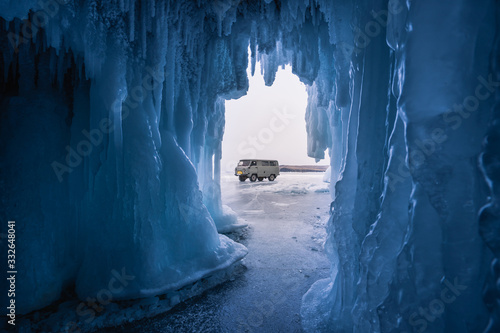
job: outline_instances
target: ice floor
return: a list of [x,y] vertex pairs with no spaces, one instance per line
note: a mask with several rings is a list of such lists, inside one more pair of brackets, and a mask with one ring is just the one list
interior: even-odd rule
[[241,184],[235,176],[225,174],[222,178],[222,202],[232,208],[249,226],[237,239],[248,248],[249,253],[243,261],[241,272],[232,280],[206,292],[202,295],[177,306],[171,311],[153,318],[141,320],[119,328],[114,328],[106,332],[288,332],[301,332],[300,315],[301,298],[313,283],[319,279],[327,277],[329,273],[329,262],[321,247],[325,236],[324,227],[328,219],[330,199],[327,183],[322,183],[322,173],[284,173],[273,182],[266,181],[252,183],[247,181]]

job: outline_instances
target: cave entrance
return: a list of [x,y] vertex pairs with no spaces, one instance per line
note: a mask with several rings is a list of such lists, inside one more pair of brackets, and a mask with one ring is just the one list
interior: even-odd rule
[[[256,197],[259,193],[258,187],[267,186],[266,191],[276,191],[280,193],[305,194],[312,190],[325,193],[329,191],[324,175],[329,163],[328,155],[317,163],[314,158],[308,157],[308,140],[306,128],[306,112],[308,101],[308,87],[293,73],[291,65],[283,65],[277,70],[272,84],[265,82],[261,63],[257,60],[253,76],[250,65],[247,69],[247,76],[249,80],[249,88],[245,96],[235,99],[225,101],[225,123],[222,143],[221,174],[221,192],[222,196],[236,197],[241,195],[241,191],[246,187],[254,188]],[[248,179],[241,183],[235,175],[235,168],[240,160],[253,160],[251,159],[272,160],[278,160],[281,167],[281,174],[275,181],[259,178],[259,181],[252,182]]]
[[[248,253],[242,262],[245,268],[244,274],[214,290],[207,291],[207,296],[196,301],[188,301],[180,316],[184,318],[193,316],[194,309],[213,308],[213,304],[223,304],[224,311],[216,310],[214,315],[202,314],[209,323],[213,316],[226,327],[232,327],[236,331],[300,331],[300,323],[297,317],[301,310],[301,299],[315,281],[329,277],[330,263],[323,249],[331,199],[329,191],[329,184],[323,181],[324,172],[310,172],[315,167],[329,165],[328,158],[315,164],[315,159],[307,156],[306,110],[309,90],[292,71],[290,65],[279,69],[271,86],[265,85],[260,66],[257,61],[254,77],[248,68],[249,87],[247,95],[235,100],[225,101],[225,129],[222,143],[221,176],[221,199],[224,217],[237,216],[238,224],[249,226],[229,233],[218,225],[219,231],[248,247]],[[278,160],[281,166],[310,166],[309,172],[287,172],[283,170],[275,181],[264,180],[252,182],[248,179],[242,183],[233,173],[239,159],[261,159]]]
[[305,114],[307,103],[307,95],[306,86],[293,74],[290,65],[280,69],[272,86],[266,86],[261,73],[260,63],[256,62],[256,75],[252,76],[248,69],[249,87],[247,95],[235,100],[227,100],[225,104],[225,130],[222,145],[222,173],[227,174],[234,173],[234,169],[239,159],[267,159],[278,160],[281,165],[315,165],[314,159],[307,156],[307,140]]

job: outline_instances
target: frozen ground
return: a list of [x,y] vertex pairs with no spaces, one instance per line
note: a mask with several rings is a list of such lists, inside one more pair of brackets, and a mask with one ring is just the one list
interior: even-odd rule
[[266,181],[253,183],[247,181],[241,184],[234,175],[222,176],[222,202],[232,208],[249,226],[239,235],[232,235],[240,242],[247,246],[249,253],[243,261],[241,272],[232,280],[176,307],[170,312],[151,318],[138,321],[120,328],[114,328],[108,332],[288,332],[301,332],[300,313],[301,297],[317,279],[328,277],[329,263],[322,249],[325,234],[324,227],[328,219],[330,199],[327,183],[322,182],[323,173],[284,173],[273,182]]

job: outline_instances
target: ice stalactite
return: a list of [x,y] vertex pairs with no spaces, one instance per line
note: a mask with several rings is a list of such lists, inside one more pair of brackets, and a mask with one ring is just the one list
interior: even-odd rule
[[[400,34],[402,44],[395,50],[399,61],[396,67],[399,88],[398,111],[406,124],[407,159],[413,183],[409,225],[410,231],[399,259],[408,263],[408,277],[402,276],[393,281],[402,291],[399,296],[405,304],[409,318],[405,323],[408,330],[425,328],[429,331],[479,331],[484,328],[486,311],[480,295],[484,287],[487,263],[491,256],[479,234],[478,221],[478,212],[485,200],[484,181],[478,167],[478,157],[482,150],[481,145],[491,114],[492,99],[482,98],[478,91],[483,89],[481,78],[491,76],[491,54],[495,32],[495,2],[485,1],[481,4],[464,1],[459,3],[434,5],[413,4],[409,7],[405,27],[392,25],[393,35]],[[414,315],[419,307],[431,307],[435,304],[443,305],[444,309],[431,309],[431,318],[437,319],[435,323],[420,314]],[[454,284],[456,294],[443,296],[450,288],[450,284]],[[433,52],[424,52],[422,46],[427,45],[432,42]],[[453,31],[468,31],[471,35],[449,34]],[[404,288],[407,284],[406,280],[411,280],[414,290]],[[444,17],[439,12],[451,13]],[[386,322],[396,324],[387,317]],[[418,299],[412,305],[411,299]]]
[[[332,211],[325,248],[332,263],[331,278],[316,282],[303,298],[302,323],[307,331],[372,332],[428,331],[481,332],[490,320],[491,333],[498,327],[497,287],[498,273],[497,116],[498,82],[498,3],[494,0],[441,2],[284,0],[280,1],[148,1],[53,3],[49,10],[43,2],[3,3],[0,8],[2,119],[2,218],[23,221],[19,234],[26,238],[19,253],[30,258],[30,272],[20,284],[37,287],[20,296],[27,304],[20,312],[35,310],[57,299],[65,287],[75,284],[81,298],[96,292],[105,282],[111,270],[131,266],[138,276],[121,297],[131,298],[165,292],[241,258],[246,250],[216,233],[229,229],[237,217],[220,202],[220,162],[224,125],[224,99],[239,98],[248,90],[247,67],[260,60],[266,85],[271,85],[280,66],[291,63],[293,72],[308,86],[309,99],[306,115],[309,155],[320,160],[327,150],[331,158]],[[42,11],[49,19],[34,31],[26,25],[43,22]],[[56,173],[52,167],[54,161],[60,163]]]
[[[493,118],[483,143],[483,151],[480,157],[480,167],[486,179],[490,191],[487,203],[480,209],[479,221],[480,233],[489,248],[493,252],[494,258],[491,263],[487,286],[485,288],[483,296],[485,304],[490,312],[490,319],[486,332],[492,333],[500,330],[500,308],[498,304],[500,297],[499,283],[500,277],[500,243],[499,239],[500,231],[500,203],[499,199],[500,161],[499,151],[500,143],[500,101],[498,87],[496,91],[491,87],[490,93],[494,93]],[[493,59],[498,59],[499,55],[500,40],[497,34],[493,54]],[[500,78],[499,67],[498,62],[492,65],[491,71],[492,78]],[[497,22],[497,31],[500,29],[498,20]]]
[[[19,284],[33,287],[20,290],[18,313],[23,314],[43,307],[58,299],[63,289],[73,286],[79,298],[94,297],[107,287],[114,271],[134,277],[123,290],[113,295],[113,299],[129,299],[163,294],[198,280],[215,271],[228,267],[246,254],[246,248],[218,234],[211,215],[203,203],[220,202],[220,191],[213,193],[212,201],[201,193],[195,166],[200,160],[213,164],[217,174],[224,113],[217,96],[247,89],[243,79],[237,85],[226,41],[209,37],[216,33],[203,27],[211,25],[209,5],[195,6],[188,2],[128,2],[123,6],[113,3],[102,6],[92,0],[84,3],[57,4],[57,10],[33,32],[30,28],[49,11],[32,4],[30,12],[17,8],[4,8],[2,30],[2,145],[2,217],[19,221],[19,256],[31,259],[20,266]],[[204,78],[199,67],[216,67]],[[203,81],[222,82],[221,86],[210,85]],[[216,183],[218,178],[210,174],[206,179]],[[210,44],[215,46],[212,53],[204,52]],[[20,166],[7,161],[20,161]],[[17,209],[23,201],[24,209]]]
[[[339,331],[374,332],[427,331],[432,332],[455,331],[481,331],[486,327],[488,312],[482,298],[482,289],[485,285],[491,255],[479,233],[478,212],[486,199],[485,184],[477,163],[486,129],[491,118],[492,95],[496,82],[490,66],[498,16],[496,4],[489,0],[479,5],[470,1],[436,4],[389,2],[381,1],[357,7],[352,16],[354,24],[350,63],[350,106],[347,135],[342,136],[347,142],[347,149],[340,160],[332,161],[332,178],[340,163],[339,181],[335,185],[335,198],[326,249],[331,252],[332,278],[317,282],[304,297],[302,311],[305,330],[326,331],[332,327]],[[340,141],[333,139],[333,159],[339,158],[335,153],[335,144]],[[486,234],[495,241],[490,224]],[[334,125],[331,130],[334,136],[338,127]],[[335,61],[342,55],[336,52]]]

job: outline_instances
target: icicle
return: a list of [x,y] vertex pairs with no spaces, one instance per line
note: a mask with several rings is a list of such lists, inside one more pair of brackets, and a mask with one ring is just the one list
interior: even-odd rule
[[57,63],[57,74],[56,72],[57,81],[58,85],[61,90],[63,89],[64,81],[64,74],[66,70],[65,62],[66,56],[65,54],[60,53],[58,56],[57,52],[55,55],[58,62]]
[[147,37],[147,32],[146,23],[151,20],[147,15],[147,7],[143,5],[142,7],[141,5],[141,14],[140,12],[141,20],[140,18],[141,24],[140,29],[141,37],[141,41],[142,57],[146,59],[147,45],[147,40],[146,35]]
[[156,13],[156,8],[155,1],[153,0],[149,0],[150,10],[150,17],[155,17]]
[[129,0],[129,11],[128,15],[129,19],[129,41],[132,42],[134,41],[135,31],[135,4],[134,0]]

